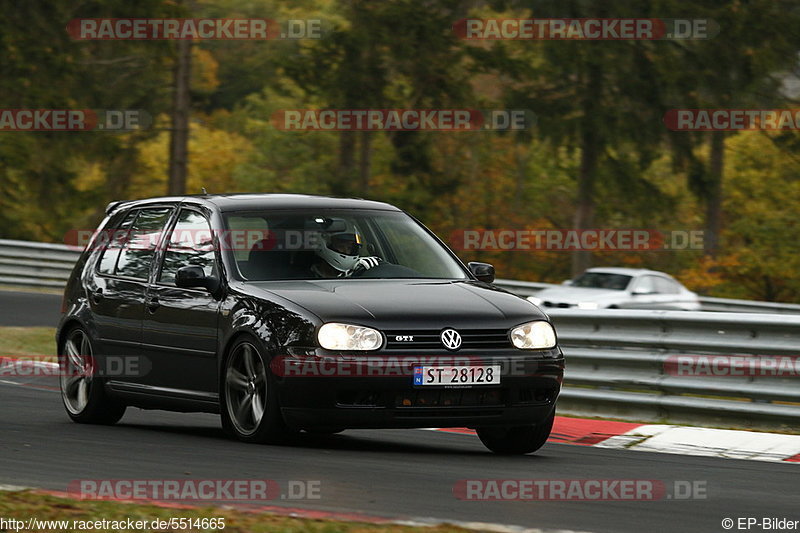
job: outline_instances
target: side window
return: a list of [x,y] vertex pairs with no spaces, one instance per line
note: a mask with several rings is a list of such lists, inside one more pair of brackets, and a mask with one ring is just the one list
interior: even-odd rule
[[675,294],[680,292],[680,289],[677,283],[665,278],[657,277],[655,283],[657,292],[664,294]]
[[247,262],[252,246],[242,246],[238,244],[238,239],[244,238],[246,243],[251,243],[251,238],[260,240],[268,237],[269,226],[267,222],[263,217],[257,216],[231,216],[227,219],[230,231],[228,238],[232,240],[231,245],[235,258],[238,263]]
[[140,210],[136,219],[131,226],[128,238],[120,253],[115,272],[116,275],[140,279],[147,279],[154,254],[172,209],[166,208],[153,208]]
[[176,273],[179,268],[190,265],[201,266],[207,276],[213,275],[215,271],[215,257],[212,232],[207,219],[198,212],[184,209],[180,213],[167,247],[158,281],[162,283],[174,285]]
[[117,229],[111,230],[104,235],[109,242],[102,254],[99,261],[98,268],[99,273],[109,275],[113,274],[121,251],[127,239],[130,227],[137,214],[137,211],[130,211],[127,215]]
[[655,278],[652,276],[643,276],[638,282],[636,287],[636,291],[642,293],[652,293],[656,292],[656,287],[654,281]]

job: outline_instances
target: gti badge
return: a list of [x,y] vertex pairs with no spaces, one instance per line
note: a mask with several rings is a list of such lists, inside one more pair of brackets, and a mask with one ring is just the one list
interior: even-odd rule
[[460,335],[456,330],[452,329],[446,329],[441,332],[440,337],[441,341],[445,348],[449,350],[457,350],[461,347],[462,339]]

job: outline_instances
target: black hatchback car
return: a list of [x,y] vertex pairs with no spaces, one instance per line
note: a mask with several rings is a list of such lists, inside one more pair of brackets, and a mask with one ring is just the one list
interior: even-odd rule
[[494,268],[486,263],[463,264],[436,236],[408,214],[388,204],[364,200],[292,195],[241,194],[168,197],[109,204],[106,217],[74,268],[65,292],[64,311],[57,333],[63,403],[75,422],[114,424],[128,407],[221,414],[223,427],[238,440],[276,443],[299,431],[333,433],[350,428],[474,427],[483,443],[496,453],[531,453],[543,445],[551,430],[565,363],[549,318],[530,302],[493,286]]

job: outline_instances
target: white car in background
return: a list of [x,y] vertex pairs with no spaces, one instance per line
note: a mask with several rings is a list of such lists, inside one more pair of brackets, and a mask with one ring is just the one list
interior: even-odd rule
[[618,268],[590,268],[573,280],[565,281],[562,286],[545,289],[527,298],[542,309],[553,308],[602,309],[650,309],[700,311],[700,304],[697,294],[689,290],[666,273],[646,269]]

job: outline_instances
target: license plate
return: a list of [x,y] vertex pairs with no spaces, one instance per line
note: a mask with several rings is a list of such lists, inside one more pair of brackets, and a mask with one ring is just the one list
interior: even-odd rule
[[424,366],[414,367],[414,386],[420,386],[495,385],[500,384],[501,365],[475,366],[456,366]]

